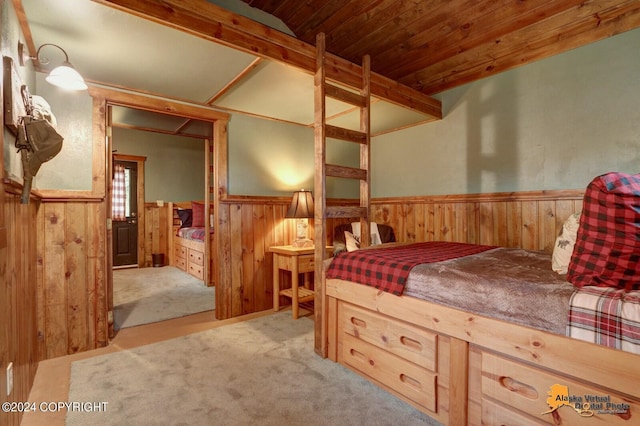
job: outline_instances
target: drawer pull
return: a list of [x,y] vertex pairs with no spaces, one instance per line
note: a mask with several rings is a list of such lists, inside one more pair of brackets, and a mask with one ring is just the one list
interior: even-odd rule
[[525,397],[532,399],[538,399],[538,393],[535,388],[531,386],[519,381],[509,377],[501,377],[499,381],[501,385],[510,391],[517,393]]
[[376,363],[372,360],[369,360],[367,356],[363,353],[352,348],[351,350],[350,348],[350,355],[354,357],[355,358],[359,358],[364,361],[370,363],[368,364],[373,365]]
[[412,377],[405,374],[400,374],[400,378],[401,382],[402,382],[418,389],[422,389],[421,382],[417,380]]
[[366,321],[360,319],[355,317],[351,317],[350,320],[350,321],[353,325],[357,327],[366,328]]
[[401,336],[400,338],[400,342],[404,345],[416,351],[422,351],[423,348],[422,343],[416,340],[406,336]]

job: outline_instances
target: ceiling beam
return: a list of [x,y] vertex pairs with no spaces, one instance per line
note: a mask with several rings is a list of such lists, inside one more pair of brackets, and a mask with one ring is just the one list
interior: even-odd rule
[[[308,73],[315,73],[315,46],[309,44],[259,23],[221,8],[203,0],[164,0],[160,2],[155,0],[94,0],[94,1],[191,34],[207,40],[216,42],[251,54],[285,63]],[[371,78],[371,92],[374,97],[427,114],[434,119],[442,119],[441,102],[414,89],[373,72]],[[361,65],[355,64],[328,52],[327,57],[327,78],[359,87],[361,71]]]
[[244,80],[263,60],[261,57],[258,57],[241,72],[237,75],[215,94],[204,102],[208,105],[213,105],[215,102],[217,100],[228,92],[236,85]]

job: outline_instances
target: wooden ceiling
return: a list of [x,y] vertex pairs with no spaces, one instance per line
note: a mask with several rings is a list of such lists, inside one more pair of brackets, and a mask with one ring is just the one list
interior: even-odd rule
[[242,0],[251,6],[260,9],[281,19],[301,41],[314,45],[316,34],[325,32],[327,51],[359,65],[364,54],[371,54],[372,71],[429,95],[534,61],[560,53],[640,26],[640,2],[636,0],[383,0],[365,1],[361,0]]

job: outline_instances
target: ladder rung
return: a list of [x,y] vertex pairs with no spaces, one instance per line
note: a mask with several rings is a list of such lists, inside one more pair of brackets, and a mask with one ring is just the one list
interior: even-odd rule
[[358,218],[365,217],[366,213],[366,208],[358,206],[327,206],[325,216],[328,218]]
[[358,93],[354,93],[334,85],[329,84],[325,84],[325,95],[338,100],[352,105],[363,109],[366,105],[366,98]]
[[325,174],[328,176],[343,178],[365,180],[367,177],[367,170],[356,168],[344,166],[330,164],[326,164]]
[[367,135],[362,132],[325,124],[325,134],[327,138],[339,139],[341,140],[363,144],[367,144]]

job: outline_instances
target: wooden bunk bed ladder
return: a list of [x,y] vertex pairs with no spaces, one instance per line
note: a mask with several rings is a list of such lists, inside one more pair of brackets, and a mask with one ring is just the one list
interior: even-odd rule
[[[314,181],[315,212],[314,216],[316,245],[315,250],[315,349],[322,357],[327,357],[327,339],[326,308],[324,304],[324,288],[323,265],[328,255],[324,244],[328,240],[327,218],[348,218],[359,219],[361,224],[361,247],[370,246],[369,218],[370,214],[370,96],[370,58],[367,54],[363,57],[361,87],[354,87],[339,80],[339,73],[331,82],[327,82],[327,60],[325,46],[325,35],[321,32],[316,39],[316,69],[314,77],[314,106],[315,112],[314,123],[315,159],[316,171]],[[359,206],[349,205],[335,205],[327,206],[326,177],[359,180]],[[326,105],[327,97],[352,105],[360,110],[360,123],[359,130],[346,129],[327,124]],[[326,139],[334,139],[359,144],[359,168],[326,163]]]

